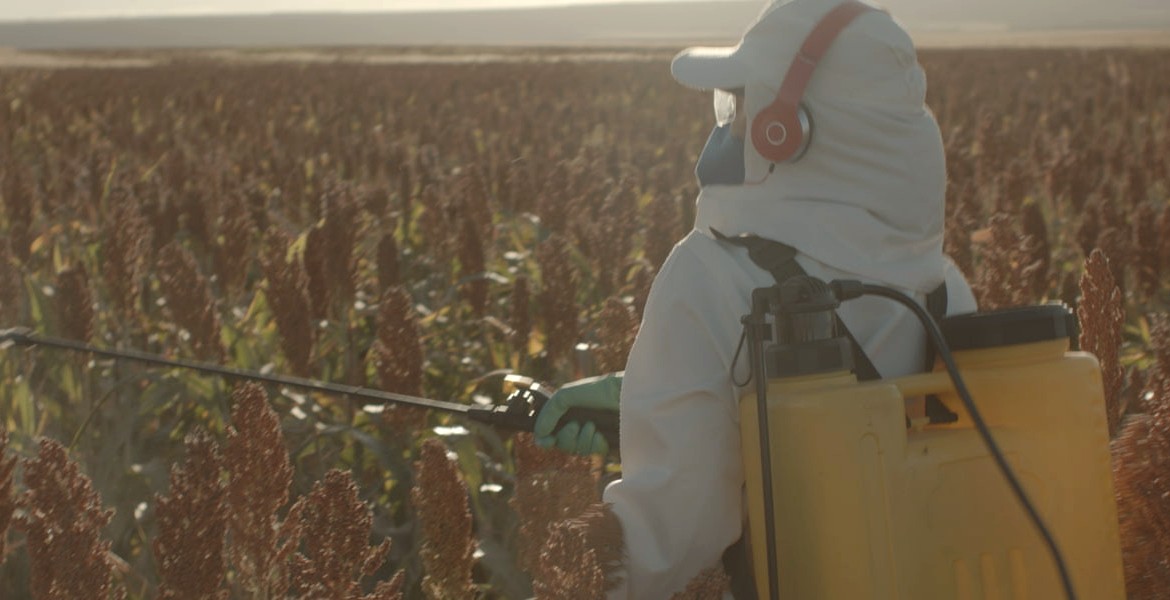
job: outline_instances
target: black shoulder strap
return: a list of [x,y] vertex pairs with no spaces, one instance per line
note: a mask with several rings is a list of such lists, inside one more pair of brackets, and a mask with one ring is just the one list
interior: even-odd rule
[[[807,274],[795,259],[798,250],[788,245],[749,234],[744,234],[734,237],[725,235],[713,228],[710,230],[718,240],[747,248],[750,257],[757,266],[772,274],[778,285],[792,277]],[[880,374],[853,335],[837,315],[835,315],[837,328],[847,336],[853,349],[855,373],[860,381],[880,380]]]

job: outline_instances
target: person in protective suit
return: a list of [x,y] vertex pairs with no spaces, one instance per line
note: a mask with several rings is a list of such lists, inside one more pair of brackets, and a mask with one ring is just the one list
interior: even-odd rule
[[[798,251],[795,260],[806,273],[824,280],[858,279],[895,288],[922,302],[945,281],[948,315],[975,311],[975,299],[961,273],[943,253],[945,161],[939,126],[925,103],[926,81],[911,39],[902,26],[883,10],[863,10],[828,43],[799,99],[812,124],[807,146],[793,158],[779,163],[763,156],[751,138],[756,115],[772,104],[807,38],[841,0],[771,1],[735,47],[685,49],[672,60],[672,75],[686,87],[715,92],[716,124],[695,167],[700,186],[694,229],[674,248],[652,284],[640,329],[624,371],[564,385],[540,413],[535,433],[540,444],[580,453],[608,451],[604,440],[589,423],[573,423],[554,433],[554,424],[572,405],[620,410],[622,478],[606,487],[604,498],[622,525],[626,557],[621,582],[610,598],[659,599],[681,591],[697,573],[719,564],[726,550],[740,539],[745,516],[737,401],[745,392],[747,360],[732,368],[752,290],[776,284],[773,275],[755,264],[745,249],[722,238],[750,234],[785,243]],[[865,297],[843,303],[837,313],[883,378],[923,371],[926,360],[925,332],[910,311],[884,298]]]

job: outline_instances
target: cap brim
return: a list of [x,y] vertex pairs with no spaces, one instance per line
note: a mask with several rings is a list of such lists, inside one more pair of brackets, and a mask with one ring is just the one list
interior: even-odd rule
[[676,55],[671,64],[671,73],[676,80],[687,87],[704,90],[717,89],[731,90],[744,87],[748,77],[748,69],[743,57],[739,54],[740,46],[731,47],[697,47],[689,48]]

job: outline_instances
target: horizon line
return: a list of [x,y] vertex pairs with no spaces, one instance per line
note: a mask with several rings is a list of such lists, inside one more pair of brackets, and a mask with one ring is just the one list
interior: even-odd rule
[[[179,9],[165,12],[117,13],[72,13],[64,16],[46,17],[28,17],[9,19],[0,16],[0,24],[25,24],[136,20],[232,17],[271,17],[294,16],[415,14],[491,12],[495,13],[528,10],[554,10],[580,7],[665,4],[695,4],[708,2],[708,0],[505,0],[518,3],[492,6],[465,5],[459,6],[434,6],[388,7],[377,9],[334,9],[277,11],[239,11]],[[759,0],[721,0],[729,3],[754,4]]]

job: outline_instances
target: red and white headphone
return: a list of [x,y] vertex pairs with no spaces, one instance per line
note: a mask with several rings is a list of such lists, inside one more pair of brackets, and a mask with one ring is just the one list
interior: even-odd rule
[[772,163],[784,163],[795,162],[807,151],[812,135],[813,124],[812,119],[802,100],[817,65],[842,30],[864,12],[880,10],[856,0],[847,0],[827,13],[817,24],[806,38],[788,69],[775,100],[756,114],[751,124],[751,140],[758,153]]

